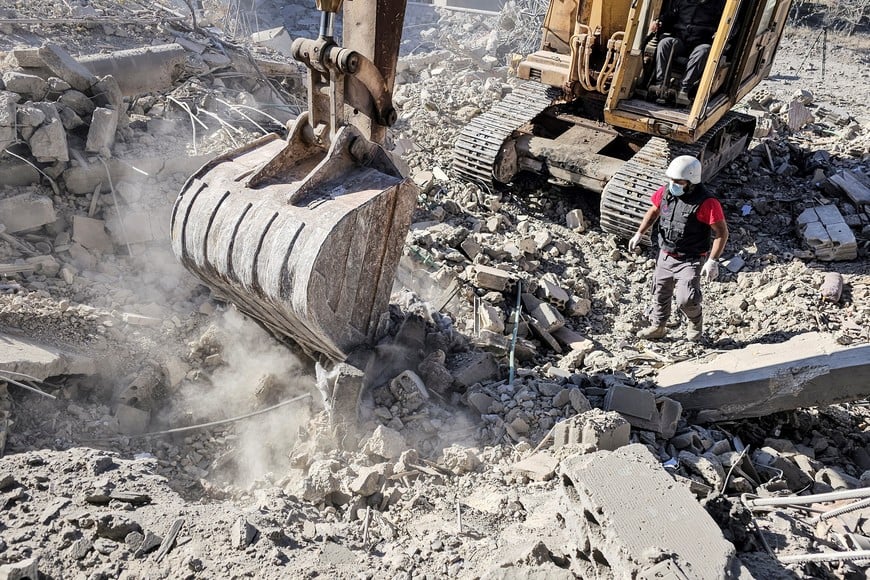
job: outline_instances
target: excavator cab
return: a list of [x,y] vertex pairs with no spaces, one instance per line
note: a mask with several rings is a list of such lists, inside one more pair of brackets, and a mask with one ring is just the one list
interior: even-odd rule
[[273,133],[212,160],[187,180],[174,206],[171,224],[172,247],[179,260],[218,295],[230,301],[280,339],[289,339],[314,358],[331,363],[344,362],[354,350],[370,345],[382,314],[386,311],[393,280],[418,194],[413,181],[403,176],[383,145],[386,128],[397,119],[391,100],[405,7],[404,1],[354,0],[343,5],[344,47],[333,39],[334,17],[342,7],[341,0],[317,0],[322,14],[318,39],[295,39],[292,54],[308,68],[308,111],[295,120],[285,141]]

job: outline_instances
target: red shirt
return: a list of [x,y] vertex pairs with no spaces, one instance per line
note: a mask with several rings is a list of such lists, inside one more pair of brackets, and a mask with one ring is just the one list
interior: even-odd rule
[[[717,199],[711,197],[703,201],[696,213],[696,217],[702,224],[711,225],[725,220],[724,212],[720,203]],[[666,188],[666,186],[662,186],[652,195],[651,202],[657,208],[659,208]]]

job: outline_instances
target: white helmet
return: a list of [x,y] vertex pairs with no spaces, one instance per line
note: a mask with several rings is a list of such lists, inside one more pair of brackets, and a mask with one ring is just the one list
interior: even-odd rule
[[683,155],[675,158],[669,165],[666,171],[666,176],[673,180],[686,180],[693,184],[698,184],[701,180],[702,167],[700,162],[697,158],[687,155]]

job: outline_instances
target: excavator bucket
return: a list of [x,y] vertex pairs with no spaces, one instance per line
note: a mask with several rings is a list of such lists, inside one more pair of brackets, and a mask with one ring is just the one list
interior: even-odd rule
[[333,36],[335,16],[342,6],[342,0],[317,0],[322,20],[318,39],[297,38],[292,46],[293,57],[308,68],[308,110],[293,123],[286,142],[272,134],[209,162],[187,181],[173,209],[171,232],[174,253],[191,272],[278,337],[291,339],[316,359],[323,355],[335,362],[345,361],[354,349],[371,345],[381,314],[385,312],[402,249],[416,202],[417,189],[412,180],[403,178],[383,145],[387,128],[398,118],[391,99],[405,7],[405,0],[357,0],[344,6],[344,35],[348,47],[338,46]]
[[402,178],[383,149],[360,134],[352,124],[338,129],[327,150],[303,137],[308,121],[305,114],[297,120],[287,142],[272,134],[209,162],[187,181],[174,206],[171,225],[173,251],[186,267],[211,288],[279,337],[289,337],[311,355],[321,353],[336,361],[344,360],[353,348],[370,343],[382,313],[386,310],[393,280],[416,201],[416,188],[411,180]]

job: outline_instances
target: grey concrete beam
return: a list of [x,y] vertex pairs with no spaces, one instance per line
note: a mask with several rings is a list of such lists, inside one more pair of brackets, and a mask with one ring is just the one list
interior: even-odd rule
[[661,369],[658,376],[659,387],[655,392],[679,401],[687,413],[696,412],[698,421],[709,422],[763,416],[777,412],[865,399],[870,395],[870,345],[840,346],[830,334],[806,333],[779,344],[758,344],[701,359],[683,362]]

